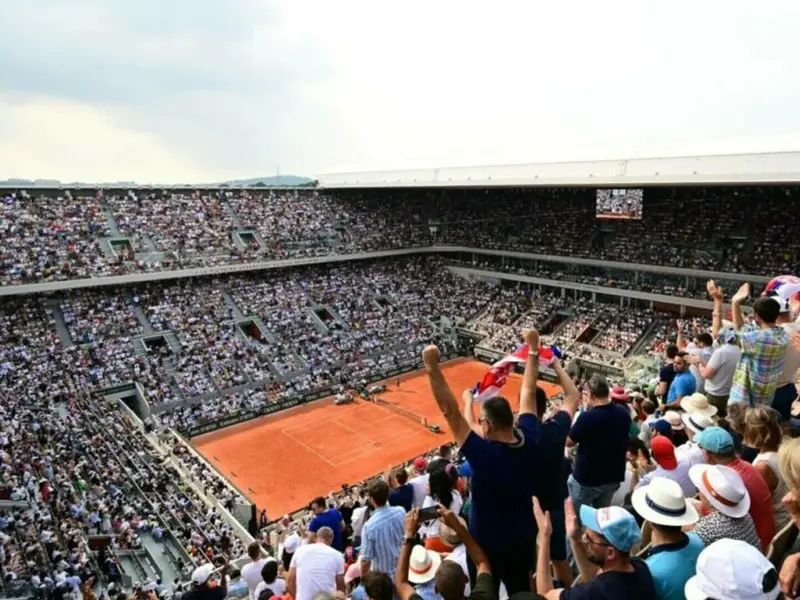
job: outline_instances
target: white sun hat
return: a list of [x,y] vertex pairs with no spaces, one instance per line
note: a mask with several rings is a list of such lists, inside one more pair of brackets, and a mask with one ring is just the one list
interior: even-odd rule
[[683,430],[684,426],[680,414],[676,411],[668,410],[664,415],[664,419],[669,422],[672,429],[675,430]]
[[437,552],[428,550],[420,545],[416,545],[412,550],[410,557],[408,578],[409,582],[416,585],[426,583],[433,579],[441,563],[441,557]]
[[687,428],[696,434],[714,425],[712,418],[701,413],[683,413],[681,417],[684,424]]
[[699,518],[698,514],[692,502],[686,499],[680,486],[676,481],[662,477],[654,477],[648,485],[638,488],[633,492],[631,501],[634,509],[643,519],[657,525],[672,526],[684,526],[696,523]]
[[686,582],[684,593],[687,600],[704,600],[711,598],[718,600],[775,600],[780,594],[779,576],[775,568],[761,552],[751,545],[740,540],[720,539],[707,547],[699,554],[695,575]]
[[716,415],[718,411],[717,407],[709,403],[708,398],[702,393],[697,392],[691,395],[683,397],[680,402],[680,408],[686,412],[692,414],[702,414],[709,417],[712,417]]
[[733,518],[740,518],[746,515],[750,508],[750,498],[743,481],[736,471],[726,466],[716,465],[699,464],[691,467],[689,471],[689,477],[700,492],[716,510]]

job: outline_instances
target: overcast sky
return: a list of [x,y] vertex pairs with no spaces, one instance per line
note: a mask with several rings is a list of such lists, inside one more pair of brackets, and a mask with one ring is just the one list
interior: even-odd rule
[[3,0],[0,21],[0,176],[92,181],[203,182],[281,173],[308,175],[347,170],[513,163],[672,152],[687,139],[800,133],[800,3],[793,1],[694,0],[646,1],[437,0],[394,2],[359,0]]

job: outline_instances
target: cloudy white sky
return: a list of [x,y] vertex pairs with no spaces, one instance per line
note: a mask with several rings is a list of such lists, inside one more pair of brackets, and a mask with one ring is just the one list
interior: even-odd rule
[[796,34],[800,5],[797,1],[681,0],[662,2],[635,0],[494,0],[407,0],[401,3],[346,0],[3,0],[0,22],[0,176],[92,181],[196,182],[284,173],[308,175],[345,170],[525,162],[657,153],[679,147],[687,139],[773,135],[800,132],[800,36]]

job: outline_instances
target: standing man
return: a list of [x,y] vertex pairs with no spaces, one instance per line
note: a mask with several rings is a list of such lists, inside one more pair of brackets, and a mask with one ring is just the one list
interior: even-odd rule
[[780,305],[774,298],[764,297],[759,298],[752,304],[756,323],[752,325],[745,325],[742,309],[742,305],[750,295],[750,286],[745,282],[731,299],[732,317],[742,354],[733,379],[729,402],[745,402],[750,406],[771,405],[783,368],[785,353],[789,342],[787,332],[776,323],[780,312]]
[[[538,468],[539,423],[536,417],[535,399],[531,395],[521,398],[518,426],[514,426],[514,416],[509,403],[504,397],[494,397],[482,403],[479,420],[480,435],[471,429],[440,368],[441,353],[436,346],[427,346],[422,356],[433,395],[463,455],[468,459],[472,472],[472,503],[470,511],[470,532],[488,556],[495,588],[503,581],[510,596],[518,592],[530,590],[530,576],[534,566],[536,527],[530,504],[534,489],[534,478]],[[538,347],[529,349],[530,360],[537,360]],[[475,565],[470,562],[471,580],[475,581]],[[472,411],[469,400],[464,410]]]
[[388,501],[390,493],[388,484],[384,481],[377,481],[369,486],[369,500],[374,509],[370,518],[364,525],[361,533],[362,543],[360,561],[361,577],[372,571],[384,573],[394,578],[398,558],[403,539],[406,511],[402,506],[389,506]]
[[581,506],[585,504],[595,508],[601,508],[609,506],[616,491],[625,478],[627,448],[631,423],[631,415],[629,409],[609,400],[610,391],[607,381],[602,376],[592,375],[587,384],[590,409],[581,413],[571,429],[566,442],[567,447],[577,446],[575,468],[568,481],[569,493],[574,505],[576,514],[580,515]]
[[308,526],[307,542],[312,543],[315,541],[315,535],[321,527],[329,527],[333,532],[334,537],[332,547],[340,551],[344,551],[344,544],[343,533],[345,528],[345,524],[342,515],[337,509],[333,508],[328,509],[326,501],[323,497],[318,497],[312,501],[310,508],[315,515]]
[[314,542],[303,545],[295,553],[292,559],[287,580],[287,592],[296,600],[312,600],[317,593],[324,592],[332,593],[338,591],[345,593],[344,574],[344,559],[342,553],[330,547],[334,537],[334,533],[330,527],[322,527],[317,530]]

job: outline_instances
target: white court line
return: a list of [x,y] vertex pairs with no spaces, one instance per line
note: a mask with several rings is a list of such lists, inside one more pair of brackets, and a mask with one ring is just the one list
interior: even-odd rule
[[[380,448],[374,446],[370,448],[366,448],[364,452],[358,454],[338,462],[335,465],[335,467],[340,467],[350,462],[364,457],[375,452]],[[403,440],[408,439],[419,433],[419,431],[411,431],[410,434],[402,436],[396,436],[390,439],[394,442],[398,442]]]
[[294,436],[290,433],[284,432],[294,442],[302,446],[307,450],[318,457],[321,460],[325,462],[330,466],[335,468],[337,465],[333,463],[325,457],[301,440]]

